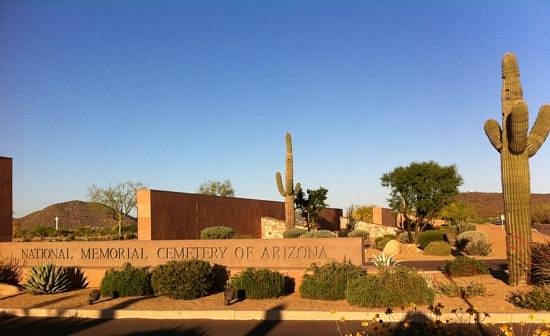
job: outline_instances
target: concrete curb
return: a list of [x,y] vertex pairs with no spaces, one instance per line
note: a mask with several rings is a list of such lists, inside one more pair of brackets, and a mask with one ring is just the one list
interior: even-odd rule
[[[106,319],[124,319],[128,318],[147,319],[181,319],[244,320],[265,320],[328,321],[339,321],[347,320],[354,321],[371,320],[378,314],[380,319],[386,322],[398,322],[404,320],[408,313],[395,312],[391,317],[381,312],[356,312],[299,311],[279,310],[258,311],[236,310],[190,310],[184,311],[162,310],[119,310],[107,309],[103,310],[85,309],[68,309],[34,308],[25,309],[19,308],[0,308],[0,315],[8,315],[22,317],[52,317]],[[550,323],[550,313],[495,313],[488,316],[481,314],[480,319],[484,324],[491,323]],[[455,323],[475,323],[474,316],[464,313],[460,316],[450,313],[445,313],[439,318],[442,322],[448,320]],[[418,313],[419,314],[407,317],[409,321],[425,321],[427,317],[435,321],[434,315]]]

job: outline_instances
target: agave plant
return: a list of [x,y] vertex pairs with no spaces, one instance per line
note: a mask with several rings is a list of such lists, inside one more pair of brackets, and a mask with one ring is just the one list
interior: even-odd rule
[[393,255],[386,255],[382,252],[381,254],[370,258],[370,260],[379,270],[383,270],[384,268],[396,266],[400,261],[395,260]]
[[62,292],[69,290],[72,284],[66,268],[56,266],[50,263],[51,264],[38,265],[34,266],[30,269],[25,283],[23,283],[23,287],[28,291],[34,294],[50,294]]

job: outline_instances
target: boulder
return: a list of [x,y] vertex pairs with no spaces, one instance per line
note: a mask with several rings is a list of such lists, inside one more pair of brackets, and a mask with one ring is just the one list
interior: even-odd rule
[[413,254],[423,254],[423,250],[419,249],[415,244],[402,244],[401,247],[401,251],[402,253]]
[[400,253],[401,249],[401,244],[399,241],[395,240],[390,240],[386,245],[383,250],[384,255],[388,256],[391,255],[396,255]]
[[0,297],[2,296],[6,296],[15,294],[19,293],[19,288],[16,286],[8,284],[2,283],[0,283]]

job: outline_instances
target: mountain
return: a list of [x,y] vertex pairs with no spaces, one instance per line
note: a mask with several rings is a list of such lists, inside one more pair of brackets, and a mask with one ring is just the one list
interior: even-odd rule
[[[55,217],[59,217],[59,228],[67,229],[81,226],[100,227],[110,228],[116,226],[117,223],[110,208],[97,203],[74,200],[66,202],[54,204],[43,209],[32,213],[20,218],[14,218],[13,222],[14,226],[18,230],[28,230],[40,226],[46,226],[55,227]],[[123,225],[136,224],[136,219],[132,217],[128,217],[124,220]]]
[[[502,193],[469,192],[460,193],[455,199],[468,204],[470,204],[476,211],[478,216],[483,217],[496,217],[504,213],[504,206]],[[550,194],[531,194],[531,205],[532,207],[537,205],[544,204],[550,205]]]

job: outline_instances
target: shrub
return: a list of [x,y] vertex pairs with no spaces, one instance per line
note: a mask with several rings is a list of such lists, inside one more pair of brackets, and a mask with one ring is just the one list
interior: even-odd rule
[[408,305],[412,303],[417,304],[432,304],[435,297],[435,291],[429,287],[425,279],[413,269],[406,267],[399,266],[392,270],[386,270],[377,275],[357,278],[350,281],[345,292],[345,297],[350,304],[365,307],[391,307]]
[[300,237],[302,238],[330,238],[335,237],[335,234],[328,230],[316,230],[314,231],[309,231],[305,233]]
[[386,234],[386,235],[379,237],[378,236],[375,240],[375,247],[380,250],[383,250],[386,245],[390,240],[394,240],[398,237],[392,234]]
[[488,264],[482,261],[472,258],[464,256],[457,256],[454,260],[446,262],[444,266],[444,271],[450,276],[460,277],[463,276],[470,276],[480,274],[489,274],[489,268]]
[[208,262],[200,260],[192,259],[193,260],[170,261],[164,265],[160,265],[153,270],[151,277],[151,284],[155,294],[161,296],[165,296],[176,299],[188,300],[197,298],[208,295],[213,286],[214,278],[214,274],[211,266]]
[[21,278],[22,273],[23,269],[18,260],[12,256],[8,257],[3,257],[0,261],[0,283],[5,283],[13,285],[18,285]]
[[450,297],[459,297],[466,298],[478,296],[486,296],[486,287],[483,283],[477,282],[471,282],[465,286],[460,286],[454,282],[450,282],[446,284],[441,283],[437,285],[437,289],[440,294]]
[[488,255],[491,251],[491,246],[488,240],[488,236],[484,232],[472,231],[465,231],[457,236],[455,244],[458,250],[464,252],[469,255],[479,255],[484,256]]
[[407,232],[403,232],[398,234],[398,240],[402,243],[412,243],[412,241],[410,240]]
[[476,231],[477,229],[477,227],[475,223],[465,223],[467,224],[458,225],[458,233],[462,233],[468,231]]
[[344,230],[340,230],[335,233],[337,233],[337,237],[342,238],[348,237],[350,232],[350,230],[346,229],[342,229]]
[[355,231],[351,231],[348,235],[348,237],[363,237],[364,240],[368,240],[370,238],[370,234],[368,231],[364,230],[353,230]]
[[536,310],[550,311],[550,286],[543,286],[541,287],[536,287],[527,293],[517,292],[512,293],[508,298],[508,301],[513,304],[520,307],[525,308]]
[[260,269],[248,268],[231,279],[231,285],[238,290],[244,290],[245,296],[246,298],[257,299],[261,299],[277,297],[281,296],[285,290],[285,282],[284,277],[281,273],[267,269]]
[[286,238],[298,238],[307,232],[308,231],[304,229],[295,228],[291,229],[290,229],[283,232],[283,237]]
[[362,276],[367,273],[359,266],[354,265],[349,262],[337,262],[331,261],[321,266],[313,264],[305,272],[300,289],[300,295],[304,298],[322,300],[339,300],[345,298],[345,292],[348,281]]
[[428,244],[435,241],[444,241],[446,240],[445,233],[439,230],[429,230],[427,231],[421,232],[418,237],[418,242],[420,246],[421,249],[425,249]]
[[27,276],[26,281],[22,284],[25,289],[33,294],[51,294],[63,292],[69,290],[72,284],[66,268],[53,265],[55,264],[48,263],[50,264],[38,265],[31,267]]
[[31,233],[31,235],[34,237],[38,237],[42,239],[46,238],[47,237],[52,237],[56,235],[56,232],[54,228],[53,227],[41,226],[37,226]]
[[543,244],[537,244],[533,245],[532,250],[532,282],[537,284],[550,285],[550,242],[547,242]]
[[441,256],[447,256],[451,254],[451,247],[449,243],[445,241],[433,241],[428,244],[424,250],[424,254],[428,255]]
[[208,227],[200,231],[200,239],[231,239],[235,233],[234,229],[230,227],[222,226],[216,226],[212,227]]
[[148,269],[135,267],[128,263],[123,266],[121,270],[112,269],[107,271],[101,282],[100,291],[102,296],[118,297],[127,296],[140,296],[149,295],[152,293],[151,284],[151,275]]

